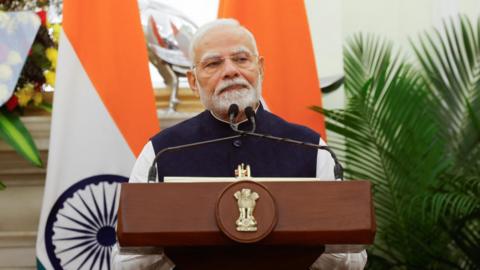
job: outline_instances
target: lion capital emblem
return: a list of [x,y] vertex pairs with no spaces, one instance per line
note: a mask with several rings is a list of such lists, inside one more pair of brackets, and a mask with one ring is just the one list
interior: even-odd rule
[[259,197],[259,193],[253,192],[249,189],[243,189],[240,191],[235,192],[234,196],[237,200],[238,207],[240,214],[239,218],[236,221],[237,231],[257,231],[257,226],[256,228],[257,222],[253,215],[254,209],[256,205],[256,201]]

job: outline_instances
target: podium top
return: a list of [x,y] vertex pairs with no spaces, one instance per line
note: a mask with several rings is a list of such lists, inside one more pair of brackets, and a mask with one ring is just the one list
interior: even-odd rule
[[[163,183],[200,183],[221,182],[228,183],[235,182],[239,181],[239,178],[231,177],[189,177],[169,176],[165,176]],[[281,178],[267,177],[257,177],[253,178],[245,178],[242,180],[249,180],[257,182],[320,182],[320,181],[324,182],[327,181],[317,178],[303,178],[285,177]],[[336,181],[335,179],[330,181]]]

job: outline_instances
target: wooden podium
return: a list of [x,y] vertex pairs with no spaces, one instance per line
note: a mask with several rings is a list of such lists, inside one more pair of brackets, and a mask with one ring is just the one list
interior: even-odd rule
[[[342,245],[368,245],[373,243],[376,228],[375,223],[370,184],[368,181],[314,181],[266,182],[238,181],[234,182],[131,184],[122,184],[118,217],[117,236],[121,248],[163,247],[166,254],[181,270],[202,269],[307,269],[321,255],[326,245],[340,245],[338,251],[342,251]],[[259,194],[253,215],[257,223],[258,230],[254,232],[238,232],[235,222],[239,217],[239,205],[233,194],[248,188]]]

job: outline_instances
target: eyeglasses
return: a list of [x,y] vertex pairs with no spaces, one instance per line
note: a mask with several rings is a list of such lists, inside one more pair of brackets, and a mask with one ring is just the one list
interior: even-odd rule
[[207,74],[213,74],[217,72],[223,68],[225,63],[226,59],[228,59],[237,67],[241,69],[248,69],[252,68],[255,64],[259,56],[247,53],[241,52],[243,53],[238,53],[231,55],[227,57],[214,57],[208,58],[192,67],[194,68],[198,68],[198,70]]

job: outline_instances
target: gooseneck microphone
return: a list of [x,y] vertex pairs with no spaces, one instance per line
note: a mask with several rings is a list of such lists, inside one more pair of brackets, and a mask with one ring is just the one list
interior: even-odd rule
[[228,110],[228,113],[230,126],[234,131],[238,131],[237,127],[234,122],[234,121],[237,116],[239,112],[239,108],[237,104],[231,104]]
[[248,121],[252,124],[252,129],[248,131],[239,130],[234,121],[239,112],[239,107],[235,103],[229,106],[228,114],[230,127],[237,133],[237,135],[202,141],[193,143],[174,146],[165,148],[159,151],[155,156],[149,169],[147,181],[150,182],[156,182],[157,173],[156,164],[160,156],[165,153],[198,146],[214,143],[235,139],[244,136],[252,136],[288,143],[324,150],[330,153],[335,163],[334,171],[335,179],[338,180],[343,180],[343,169],[333,151],[328,146],[309,143],[287,138],[283,138],[265,134],[255,133],[256,126],[255,117],[255,112],[251,107],[247,107],[244,111]]
[[[236,135],[208,140],[187,144],[180,145],[176,146],[168,147],[161,150],[156,154],[149,169],[147,181],[150,182],[156,182],[157,171],[155,165],[159,158],[163,153],[175,151],[187,148],[199,146],[214,143],[235,139],[243,136],[241,133]],[[239,108],[237,104],[233,104],[229,106],[228,114],[231,128],[238,133],[238,129],[234,126],[234,121],[239,112]]]
[[238,134],[236,135],[208,140],[192,143],[169,147],[163,149],[156,154],[149,169],[148,176],[148,182],[155,182],[156,180],[157,172],[156,167],[156,163],[160,156],[164,153],[183,149],[198,146],[214,143],[225,141],[238,138],[244,135]]
[[256,124],[255,121],[255,113],[252,107],[246,107],[244,111],[246,116],[248,120],[252,125],[251,131],[246,131],[235,129],[239,134],[256,137],[282,142],[314,148],[324,150],[330,153],[331,156],[335,163],[334,168],[334,176],[336,180],[343,180],[343,168],[337,158],[335,154],[328,146],[324,145],[320,145],[307,142],[300,141],[287,138],[278,137],[266,134],[255,133]]
[[255,132],[256,127],[255,116],[255,112],[252,107],[248,106],[249,107],[246,107],[244,111],[247,119],[252,124],[252,128],[251,128],[250,132]]

